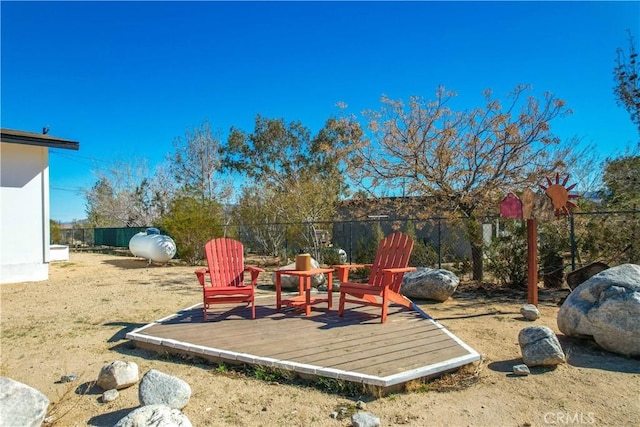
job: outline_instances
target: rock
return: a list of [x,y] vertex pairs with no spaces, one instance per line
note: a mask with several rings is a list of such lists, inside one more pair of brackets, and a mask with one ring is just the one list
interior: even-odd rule
[[627,356],[635,357],[640,356],[640,292],[640,266],[633,264],[625,264],[604,270],[585,281],[571,292],[559,310],[557,320],[559,329],[567,336],[586,337],[593,337],[596,343],[607,350]]
[[607,264],[600,262],[595,262],[575,270],[572,272],[567,274],[566,281],[571,290],[572,290],[579,286],[579,285],[600,272],[609,268]]
[[360,410],[362,410],[366,408],[366,403],[360,400],[356,402],[356,408]]
[[521,330],[518,337],[524,363],[529,367],[542,365],[545,366],[553,366],[565,362],[565,355],[555,333],[549,328],[545,326],[532,326]]
[[[299,281],[298,277],[285,275],[281,275],[281,283],[282,289],[298,290],[298,285]],[[322,285],[326,282],[326,278],[324,274],[318,274],[311,277],[311,284],[312,288],[317,288]],[[279,270],[284,270],[286,269],[291,270],[295,269],[295,263],[291,263],[278,269]],[[315,259],[311,258],[311,268],[319,268],[319,263]],[[276,281],[276,274],[272,272],[272,282],[275,287]]]
[[59,381],[61,383],[67,383],[75,381],[80,377],[76,374],[68,374],[61,376],[61,377]]
[[352,427],[381,427],[380,419],[373,414],[369,412],[359,412],[351,416]]
[[6,377],[0,377],[0,426],[4,426],[39,427],[44,421],[49,403],[48,398],[41,392],[29,386]]
[[426,299],[436,300],[442,302],[447,300],[455,291],[459,283],[459,278],[452,272],[442,269],[420,268],[404,275],[401,289],[401,293],[409,298]]
[[173,409],[164,405],[148,405],[137,408],[133,411],[116,423],[114,427],[193,427],[188,418],[178,409]]
[[135,362],[125,361],[116,361],[103,366],[99,374],[96,384],[98,386],[104,390],[117,389],[122,389],[133,385],[137,383],[139,379],[138,367]]
[[512,370],[514,375],[521,376],[527,376],[530,374],[530,370],[526,364],[519,364],[521,365],[517,365],[513,366]]
[[139,400],[142,405],[151,405],[158,404],[165,405],[174,409],[182,409],[188,404],[191,394],[191,388],[186,382],[178,378],[164,373],[154,369],[150,369],[143,377],[140,383],[139,390]]
[[347,260],[347,254],[345,250],[340,248],[339,248],[337,252],[338,252],[338,257],[341,264],[346,264]]
[[119,397],[119,393],[117,389],[112,389],[104,392],[102,396],[102,402],[105,403],[113,401]]
[[538,320],[536,319],[540,318],[540,313],[538,309],[535,305],[531,304],[526,304],[521,307],[520,312],[525,319],[531,321]]

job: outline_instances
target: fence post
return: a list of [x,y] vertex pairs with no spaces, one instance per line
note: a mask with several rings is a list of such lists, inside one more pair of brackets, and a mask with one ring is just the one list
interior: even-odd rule
[[575,229],[574,216],[572,212],[569,216],[570,220],[570,234],[571,256],[571,265],[572,271],[575,271],[576,267],[575,268],[576,252]]
[[442,251],[441,232],[441,218],[438,218],[438,268],[442,270]]
[[528,249],[527,253],[528,277],[528,303],[538,306],[538,268],[537,227],[537,223],[536,219],[526,219],[527,235],[527,241]]
[[352,237],[352,222],[349,222],[349,264],[353,263],[353,256]]

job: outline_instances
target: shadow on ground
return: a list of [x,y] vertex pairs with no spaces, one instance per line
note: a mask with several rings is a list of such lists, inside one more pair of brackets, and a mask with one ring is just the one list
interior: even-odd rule
[[131,269],[142,269],[155,268],[168,269],[173,267],[182,266],[178,260],[171,260],[167,263],[157,263],[153,262],[149,263],[149,261],[145,259],[141,258],[127,257],[122,257],[120,258],[116,258],[104,260],[103,263],[117,267],[117,268],[130,270]]
[[138,407],[133,407],[131,408],[127,408],[93,417],[89,419],[87,424],[90,426],[99,427],[110,427],[115,425],[119,421],[126,416]]
[[136,329],[137,329],[142,327],[146,325],[141,323],[121,322],[108,322],[103,324],[103,326],[120,326],[124,327],[117,332],[111,337],[106,342],[117,342],[126,339],[126,335]]
[[[558,338],[564,351],[569,365],[573,367],[595,369],[621,373],[640,374],[640,360],[632,358],[628,358],[602,349],[593,341],[586,339],[575,339],[562,335],[558,335]],[[488,366],[492,371],[511,374],[513,366],[523,364],[522,358],[514,358],[514,359],[492,362]],[[557,367],[530,367],[531,374],[534,375],[549,372]]]
[[567,357],[568,364],[575,367],[595,369],[616,372],[635,374],[640,374],[640,359],[627,357],[605,350],[600,347],[591,339],[584,339],[574,338],[563,335],[558,335],[559,340]]
[[[519,377],[513,374],[513,366],[520,365],[524,363],[521,358],[520,358],[506,360],[493,362],[488,365],[488,368],[493,371],[507,374],[507,376],[512,377]],[[555,370],[557,366],[539,366],[535,367],[530,367],[530,371],[531,375],[537,375],[546,373]]]

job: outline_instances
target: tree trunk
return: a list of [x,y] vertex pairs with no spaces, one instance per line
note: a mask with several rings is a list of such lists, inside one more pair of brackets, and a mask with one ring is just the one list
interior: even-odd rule
[[482,228],[482,224],[478,222],[476,218],[470,217],[467,223],[467,235],[469,239],[471,247],[473,280],[477,280],[479,281],[483,280],[483,249]]
[[472,264],[473,280],[482,281],[483,279],[483,248],[482,243],[479,244],[472,242],[471,243]]

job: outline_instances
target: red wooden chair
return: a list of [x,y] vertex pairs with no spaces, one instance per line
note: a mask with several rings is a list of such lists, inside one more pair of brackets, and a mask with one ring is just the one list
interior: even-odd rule
[[[203,308],[204,320],[207,321],[207,312],[211,304],[246,303],[252,307],[252,319],[255,319],[254,289],[260,272],[265,272],[261,268],[250,266],[244,266],[243,251],[243,246],[241,242],[226,238],[218,238],[210,241],[205,245],[205,249],[208,268],[196,270],[195,273],[203,289]],[[251,272],[251,284],[245,284],[244,272]],[[208,275],[209,281],[205,280]]]
[[[380,242],[373,264],[345,265],[334,266],[337,270],[337,276],[340,282],[339,316],[343,316],[345,303],[348,302],[362,305],[382,307],[381,322],[385,324],[387,317],[388,305],[391,301],[411,309],[411,301],[400,294],[400,289],[405,272],[413,271],[416,267],[407,267],[414,243],[409,236],[398,232],[388,236]],[[362,268],[370,267],[371,271],[368,283],[349,283],[348,278],[349,270],[355,268]]]

